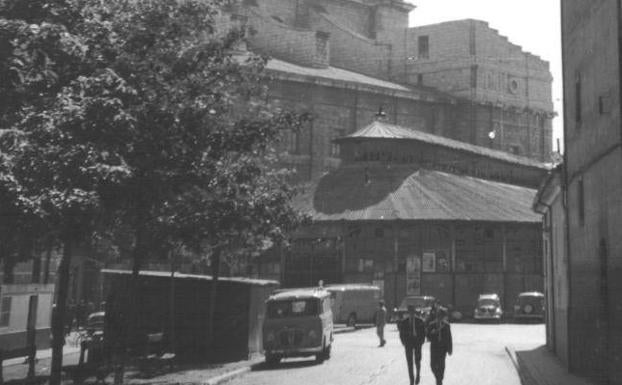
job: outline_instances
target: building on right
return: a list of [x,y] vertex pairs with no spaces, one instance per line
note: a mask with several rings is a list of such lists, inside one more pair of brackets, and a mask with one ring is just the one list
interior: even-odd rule
[[[551,250],[552,267],[559,266],[567,272],[548,271],[547,277],[552,285],[545,285],[550,290],[566,290],[567,312],[565,322],[567,330],[554,326],[559,322],[552,320],[560,313],[548,314],[549,342],[551,347],[551,331],[560,334],[554,340],[563,344],[562,354],[555,350],[567,363],[571,372],[589,377],[602,384],[622,384],[622,212],[622,159],[621,84],[622,59],[621,52],[622,34],[621,1],[605,0],[563,0],[561,6],[564,97],[564,132],[565,150],[563,167],[556,183],[554,177],[550,178],[541,191],[543,210],[553,209],[547,217],[553,223],[552,227],[545,225],[545,235],[556,237],[557,250]],[[553,231],[562,221],[566,231]],[[561,188],[557,198],[554,190],[557,182]],[[563,212],[559,213],[560,201]]]

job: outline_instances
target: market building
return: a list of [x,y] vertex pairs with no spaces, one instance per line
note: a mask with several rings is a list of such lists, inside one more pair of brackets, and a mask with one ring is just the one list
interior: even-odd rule
[[356,132],[337,140],[342,158],[340,167],[311,184],[295,203],[298,208],[312,217],[313,224],[300,230],[293,236],[291,249],[281,252],[281,278],[284,286],[302,286],[316,284],[320,279],[327,283],[338,282],[360,282],[373,283],[381,287],[388,306],[393,307],[407,294],[431,294],[466,314],[470,313],[478,294],[493,292],[499,294],[508,309],[520,291],[543,290],[541,219],[531,208],[537,187],[549,169],[546,165],[531,159],[387,123],[379,119]]

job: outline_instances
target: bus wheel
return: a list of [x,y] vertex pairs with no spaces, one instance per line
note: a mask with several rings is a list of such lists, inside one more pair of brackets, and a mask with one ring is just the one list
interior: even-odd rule
[[347,321],[347,326],[353,327],[356,328],[357,317],[355,313],[351,313],[348,318]]

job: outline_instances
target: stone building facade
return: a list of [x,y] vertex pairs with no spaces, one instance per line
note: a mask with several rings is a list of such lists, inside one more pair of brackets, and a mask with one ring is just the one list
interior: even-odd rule
[[291,133],[283,142],[287,163],[296,167],[302,179],[316,179],[339,164],[338,146],[334,146],[333,139],[353,132],[367,123],[382,106],[390,122],[447,137],[544,161],[550,160],[553,110],[551,98],[551,78],[548,63],[516,46],[482,21],[466,20],[415,28],[408,28],[408,17],[415,7],[401,0],[232,0],[228,9],[231,23],[248,27],[247,49],[272,57],[268,64],[270,96],[272,103],[313,113],[315,120],[301,132]]
[[[567,286],[566,296],[562,300],[567,302],[567,329],[559,328],[549,322],[548,326],[557,332],[555,351],[568,365],[570,371],[593,378],[595,382],[603,384],[622,384],[622,282],[619,278],[622,274],[622,242],[619,234],[622,227],[622,178],[620,174],[622,157],[621,110],[621,73],[622,69],[621,34],[622,16],[619,2],[608,0],[588,1],[569,0],[561,2],[564,96],[564,163],[559,195],[563,206],[563,217],[556,205],[544,209],[554,228],[565,227],[565,232],[558,231],[551,233],[558,245],[565,243],[565,247],[551,250],[555,259],[566,262],[551,277],[555,288]],[[553,181],[543,187],[543,194],[555,186]]]

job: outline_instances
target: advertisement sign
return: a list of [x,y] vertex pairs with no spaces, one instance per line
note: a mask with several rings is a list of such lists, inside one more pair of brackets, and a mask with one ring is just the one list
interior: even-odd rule
[[436,270],[436,257],[435,252],[431,251],[427,252],[423,252],[422,264],[422,271],[425,272],[435,272]]
[[421,259],[417,256],[412,256],[406,258],[406,295],[421,295]]

